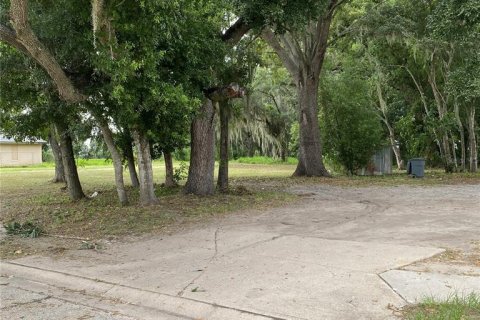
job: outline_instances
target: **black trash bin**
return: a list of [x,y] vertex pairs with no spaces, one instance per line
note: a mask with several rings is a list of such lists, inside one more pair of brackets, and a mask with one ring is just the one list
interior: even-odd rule
[[408,161],[407,166],[407,172],[408,174],[413,176],[414,177],[424,177],[425,160],[422,158],[413,158]]

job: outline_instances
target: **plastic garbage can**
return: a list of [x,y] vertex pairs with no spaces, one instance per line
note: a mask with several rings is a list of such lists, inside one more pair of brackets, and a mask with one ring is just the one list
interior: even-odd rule
[[413,158],[408,161],[407,166],[407,172],[408,174],[413,176],[414,177],[424,177],[425,160],[422,158]]

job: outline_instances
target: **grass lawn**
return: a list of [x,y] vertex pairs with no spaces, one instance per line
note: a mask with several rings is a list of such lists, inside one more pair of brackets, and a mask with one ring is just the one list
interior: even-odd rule
[[480,320],[480,296],[473,293],[467,296],[463,297],[455,295],[444,301],[440,301],[430,298],[419,304],[406,307],[403,311],[404,315],[404,319],[409,320]]
[[[0,168],[0,222],[4,224],[15,222],[23,224],[29,222],[39,227],[44,234],[95,239],[115,238],[119,236],[138,235],[155,232],[170,232],[187,227],[195,223],[202,223],[228,213],[248,209],[259,209],[284,205],[299,198],[278,188],[271,188],[252,185],[243,187],[244,180],[237,182],[235,178],[247,179],[260,176],[265,179],[272,177],[288,177],[295,168],[291,165],[246,165],[233,163],[230,167],[232,192],[228,194],[217,194],[208,198],[182,194],[180,187],[171,189],[160,186],[164,179],[164,163],[158,160],[154,164],[154,177],[158,184],[156,191],[160,201],[159,205],[147,207],[138,206],[138,191],[130,186],[128,171],[125,175],[128,193],[131,205],[122,207],[117,203],[113,169],[110,163],[100,160],[90,160],[85,163],[80,163],[78,170],[84,191],[88,195],[98,192],[98,197],[75,202],[69,200],[67,191],[62,188],[64,184],[55,184],[48,181],[53,177],[54,167],[49,163],[31,167],[12,167]],[[0,245],[0,257],[11,257],[16,251],[25,253],[29,250],[24,247],[37,239],[29,241],[17,237],[10,237]],[[179,167],[180,163],[176,161],[175,166]]]
[[[164,162],[154,161],[154,177],[158,184],[156,191],[160,201],[159,205],[147,207],[137,205],[139,195],[137,190],[130,187],[128,180],[128,171],[125,175],[131,205],[122,207],[117,203],[113,170],[111,163],[96,159],[79,162],[79,175],[86,195],[98,192],[98,196],[92,199],[73,202],[69,200],[67,191],[62,189],[63,185],[49,182],[55,172],[52,164],[43,164],[38,166],[14,168],[0,168],[0,223],[22,222],[30,222],[37,226],[46,234],[94,239],[102,239],[120,236],[144,234],[154,232],[171,232],[195,223],[201,223],[228,213],[249,209],[260,209],[285,205],[293,201],[298,201],[301,197],[290,194],[285,189],[297,184],[325,184],[344,187],[385,186],[408,184],[421,186],[426,185],[468,183],[480,183],[480,174],[453,174],[447,175],[438,171],[429,171],[424,179],[411,179],[404,172],[384,177],[351,177],[336,175],[332,178],[291,178],[295,167],[294,163],[283,164],[279,163],[264,164],[266,159],[252,159],[243,161],[248,163],[232,162],[229,169],[232,192],[228,194],[218,194],[208,197],[201,197],[190,195],[183,195],[180,188],[168,189],[160,186],[164,179]],[[12,254],[12,248],[4,242],[0,247],[0,256],[8,256]],[[179,167],[180,163],[176,161],[175,166]]]

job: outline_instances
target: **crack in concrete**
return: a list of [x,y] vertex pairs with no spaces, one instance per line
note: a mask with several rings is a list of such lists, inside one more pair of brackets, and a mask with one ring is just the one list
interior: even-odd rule
[[[22,306],[40,302],[44,301],[48,299],[52,298],[51,294],[41,298],[35,299],[25,302],[17,302],[12,303],[12,305],[0,308],[0,310],[6,310],[20,306]],[[24,291],[36,293],[37,292],[30,291],[22,288],[18,288],[16,289],[20,289]]]
[[210,259],[207,262],[205,266],[200,273],[189,282],[182,290],[177,293],[177,296],[182,297],[188,287],[192,285],[201,277],[202,277],[208,268],[209,264],[213,261],[214,261],[218,254],[218,235],[220,228],[215,229],[214,238],[214,253]]
[[404,297],[391,286],[380,274],[376,274],[382,281],[384,283],[399,297],[407,304],[409,304],[408,300]]
[[[111,285],[116,287],[134,290],[141,292],[163,296],[182,299],[188,301],[212,306],[217,308],[235,311],[244,314],[259,316],[272,320],[286,320],[288,319],[266,314],[224,305],[205,301],[187,297],[182,297],[180,298],[174,295],[154,291],[146,289],[143,289],[131,286],[98,279],[93,279],[83,276],[36,267],[13,262],[5,262],[8,264],[36,270],[41,270],[61,274],[67,276],[88,280]],[[194,320],[198,318],[193,318],[180,314],[161,309],[151,307],[133,303],[135,305],[144,308],[158,311],[167,314]],[[108,311],[108,310],[91,306],[55,296],[51,296],[50,298],[73,303],[79,305],[89,307],[103,311]],[[85,293],[86,297],[94,297],[96,296],[89,293]],[[125,301],[120,302],[124,304],[131,304],[131,302]],[[60,289],[61,287],[50,284],[49,285]],[[32,281],[31,279],[21,277],[28,281]],[[17,287],[28,292],[29,290]]]

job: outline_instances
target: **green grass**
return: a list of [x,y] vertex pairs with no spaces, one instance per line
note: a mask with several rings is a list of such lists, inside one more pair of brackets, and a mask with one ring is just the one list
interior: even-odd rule
[[[147,207],[137,205],[139,196],[138,190],[131,187],[128,172],[124,171],[127,191],[131,204],[123,207],[118,204],[114,181],[113,165],[100,161],[90,161],[91,165],[79,166],[78,170],[84,191],[88,195],[98,192],[98,197],[75,202],[70,201],[66,190],[62,189],[63,185],[49,182],[55,173],[52,166],[34,167],[0,168],[0,222],[11,226],[36,225],[46,234],[95,239],[160,232],[170,232],[178,228],[184,228],[193,223],[203,222],[221,217],[227,214],[241,210],[260,209],[284,205],[299,198],[276,188],[263,188],[247,184],[239,178],[246,179],[261,176],[265,179],[287,177],[293,172],[294,167],[290,165],[249,165],[233,163],[230,168],[232,192],[225,194],[217,194],[208,198],[182,194],[180,187],[171,189],[160,187],[165,177],[165,170],[163,161],[154,161],[154,179],[157,184],[156,191],[160,201],[159,205]],[[24,254],[32,252],[23,246],[27,240],[14,237],[8,241],[0,244],[0,257],[13,257],[15,252],[21,250]],[[30,241],[43,242],[42,237]],[[179,167],[181,163],[175,161],[174,166]]]
[[283,165],[288,164],[292,165],[298,163],[298,161],[296,158],[290,157],[285,162],[283,161],[279,158],[275,158],[260,156],[257,156],[253,157],[242,157],[232,161],[232,163],[255,164],[281,164]]
[[[112,161],[109,159],[77,159],[76,161],[77,167],[81,168],[82,167],[92,167],[96,166],[98,167],[111,166]],[[24,166],[4,166],[0,167],[0,171],[16,171],[19,169],[28,170],[32,170],[44,168],[55,168],[55,162],[44,162],[39,164]]]
[[409,320],[480,320],[480,294],[471,293],[470,295],[464,296],[454,295],[443,301],[439,301],[432,298],[428,298],[420,304],[409,306],[404,309],[404,319]]

